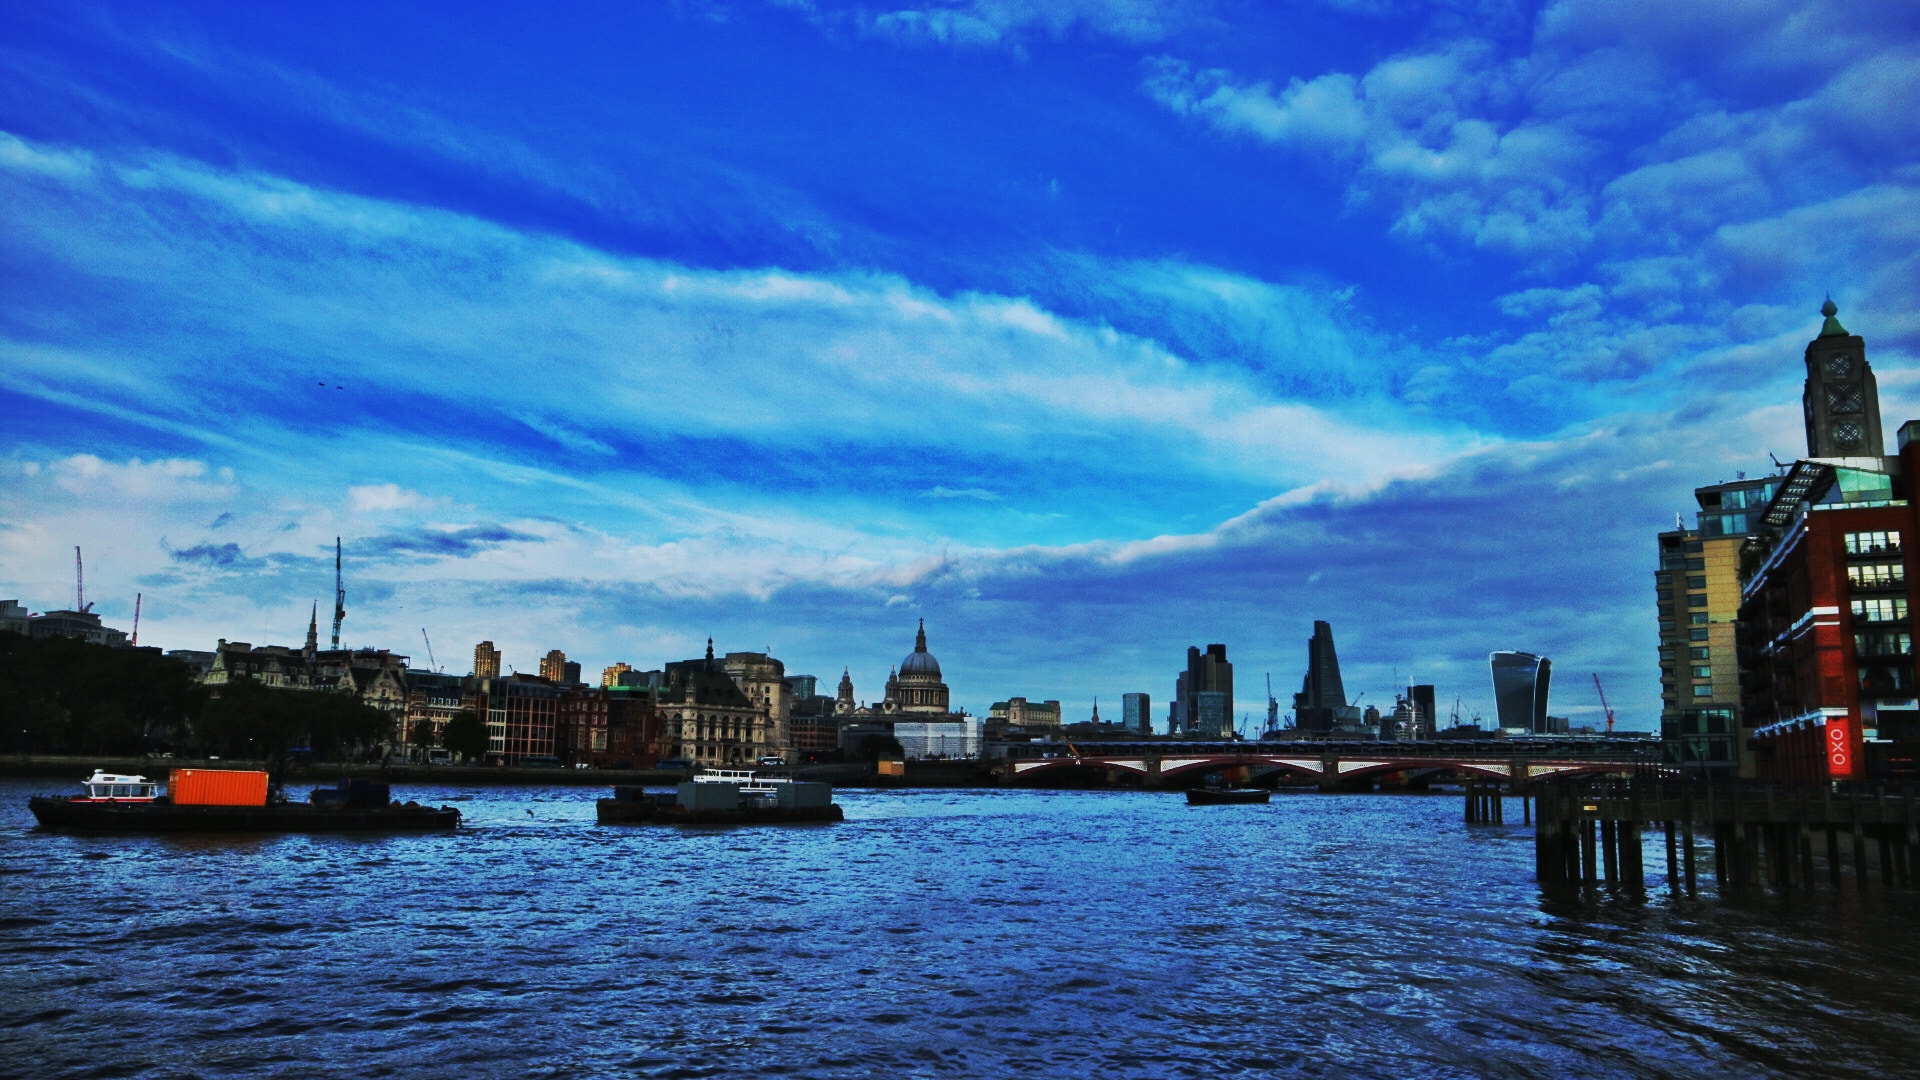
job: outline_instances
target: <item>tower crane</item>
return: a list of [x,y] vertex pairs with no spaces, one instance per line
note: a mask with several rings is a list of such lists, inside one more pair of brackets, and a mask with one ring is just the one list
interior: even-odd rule
[[1598,674],[1594,672],[1593,677],[1606,719],[1606,731],[1610,736],[1613,732],[1615,719],[1614,713],[1607,701]]
[[429,637],[426,628],[422,627],[421,631],[429,656],[430,669],[436,672],[440,670],[434,657]]
[[136,606],[133,618],[133,624],[130,645],[137,647],[141,609],[142,593],[136,592]]

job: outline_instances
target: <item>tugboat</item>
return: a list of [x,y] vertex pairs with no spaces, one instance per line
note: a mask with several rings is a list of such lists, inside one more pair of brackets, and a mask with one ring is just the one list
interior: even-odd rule
[[830,785],[761,775],[746,769],[708,769],[690,780],[681,782],[673,793],[651,793],[638,786],[615,785],[613,798],[596,800],[597,821],[602,824],[648,823],[653,824],[778,824],[837,822],[845,819],[841,808],[833,803]]
[[81,783],[82,793],[74,796],[35,796],[28,806],[42,828],[86,832],[139,833],[170,832],[334,832],[451,830],[459,824],[460,811],[451,807],[434,808],[390,801],[387,784],[343,780],[339,788],[316,790],[308,803],[269,799],[268,774],[261,770],[172,769],[167,795],[157,794],[158,784],[144,777],[97,772]]

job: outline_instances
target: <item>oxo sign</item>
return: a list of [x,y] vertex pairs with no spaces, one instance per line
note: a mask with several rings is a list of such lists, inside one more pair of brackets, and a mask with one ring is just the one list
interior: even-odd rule
[[1838,778],[1850,777],[1854,773],[1849,724],[1845,718],[1828,717],[1825,728],[1825,750],[1829,775]]

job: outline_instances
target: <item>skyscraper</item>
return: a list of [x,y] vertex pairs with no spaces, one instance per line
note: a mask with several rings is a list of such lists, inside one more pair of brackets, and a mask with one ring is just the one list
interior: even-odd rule
[[565,655],[561,650],[553,649],[541,661],[539,669],[540,677],[556,682],[562,682],[565,677],[565,666],[567,662]]
[[480,678],[499,678],[501,663],[501,655],[492,641],[488,640],[477,644],[474,651],[473,674]]
[[1181,730],[1190,737],[1208,739],[1226,738],[1231,734],[1233,703],[1232,666],[1227,660],[1225,644],[1214,643],[1207,646],[1204,652],[1197,647],[1189,647],[1187,669],[1177,678],[1176,690],[1180,703]]
[[1408,687],[1407,697],[1411,710],[1412,732],[1401,732],[1401,738],[1418,739],[1432,738],[1437,731],[1436,702],[1435,686],[1429,684],[1416,684]]
[[1308,664],[1301,691],[1294,696],[1295,727],[1302,731],[1323,732],[1334,729],[1339,710],[1348,708],[1330,624],[1325,621],[1315,621],[1313,634],[1308,643]]
[[1130,731],[1146,734],[1151,732],[1151,707],[1150,696],[1145,693],[1125,693],[1123,697],[1123,727]]
[[1535,734],[1551,734],[1546,711],[1550,678],[1550,660],[1528,652],[1497,651],[1490,654],[1490,664],[1499,726],[1504,730]]

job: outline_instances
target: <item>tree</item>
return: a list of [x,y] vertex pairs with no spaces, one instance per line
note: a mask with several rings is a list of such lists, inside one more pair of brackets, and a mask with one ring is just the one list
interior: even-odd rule
[[22,752],[136,755],[167,746],[188,729],[206,699],[185,665],[149,649],[116,648],[59,637],[36,639],[17,634],[0,634],[0,746]]
[[486,726],[474,711],[462,708],[450,718],[443,732],[442,741],[445,748],[469,760],[481,759],[487,753],[490,742]]
[[423,748],[435,745],[435,731],[431,719],[423,717],[414,722],[409,734],[409,740],[412,745]]

